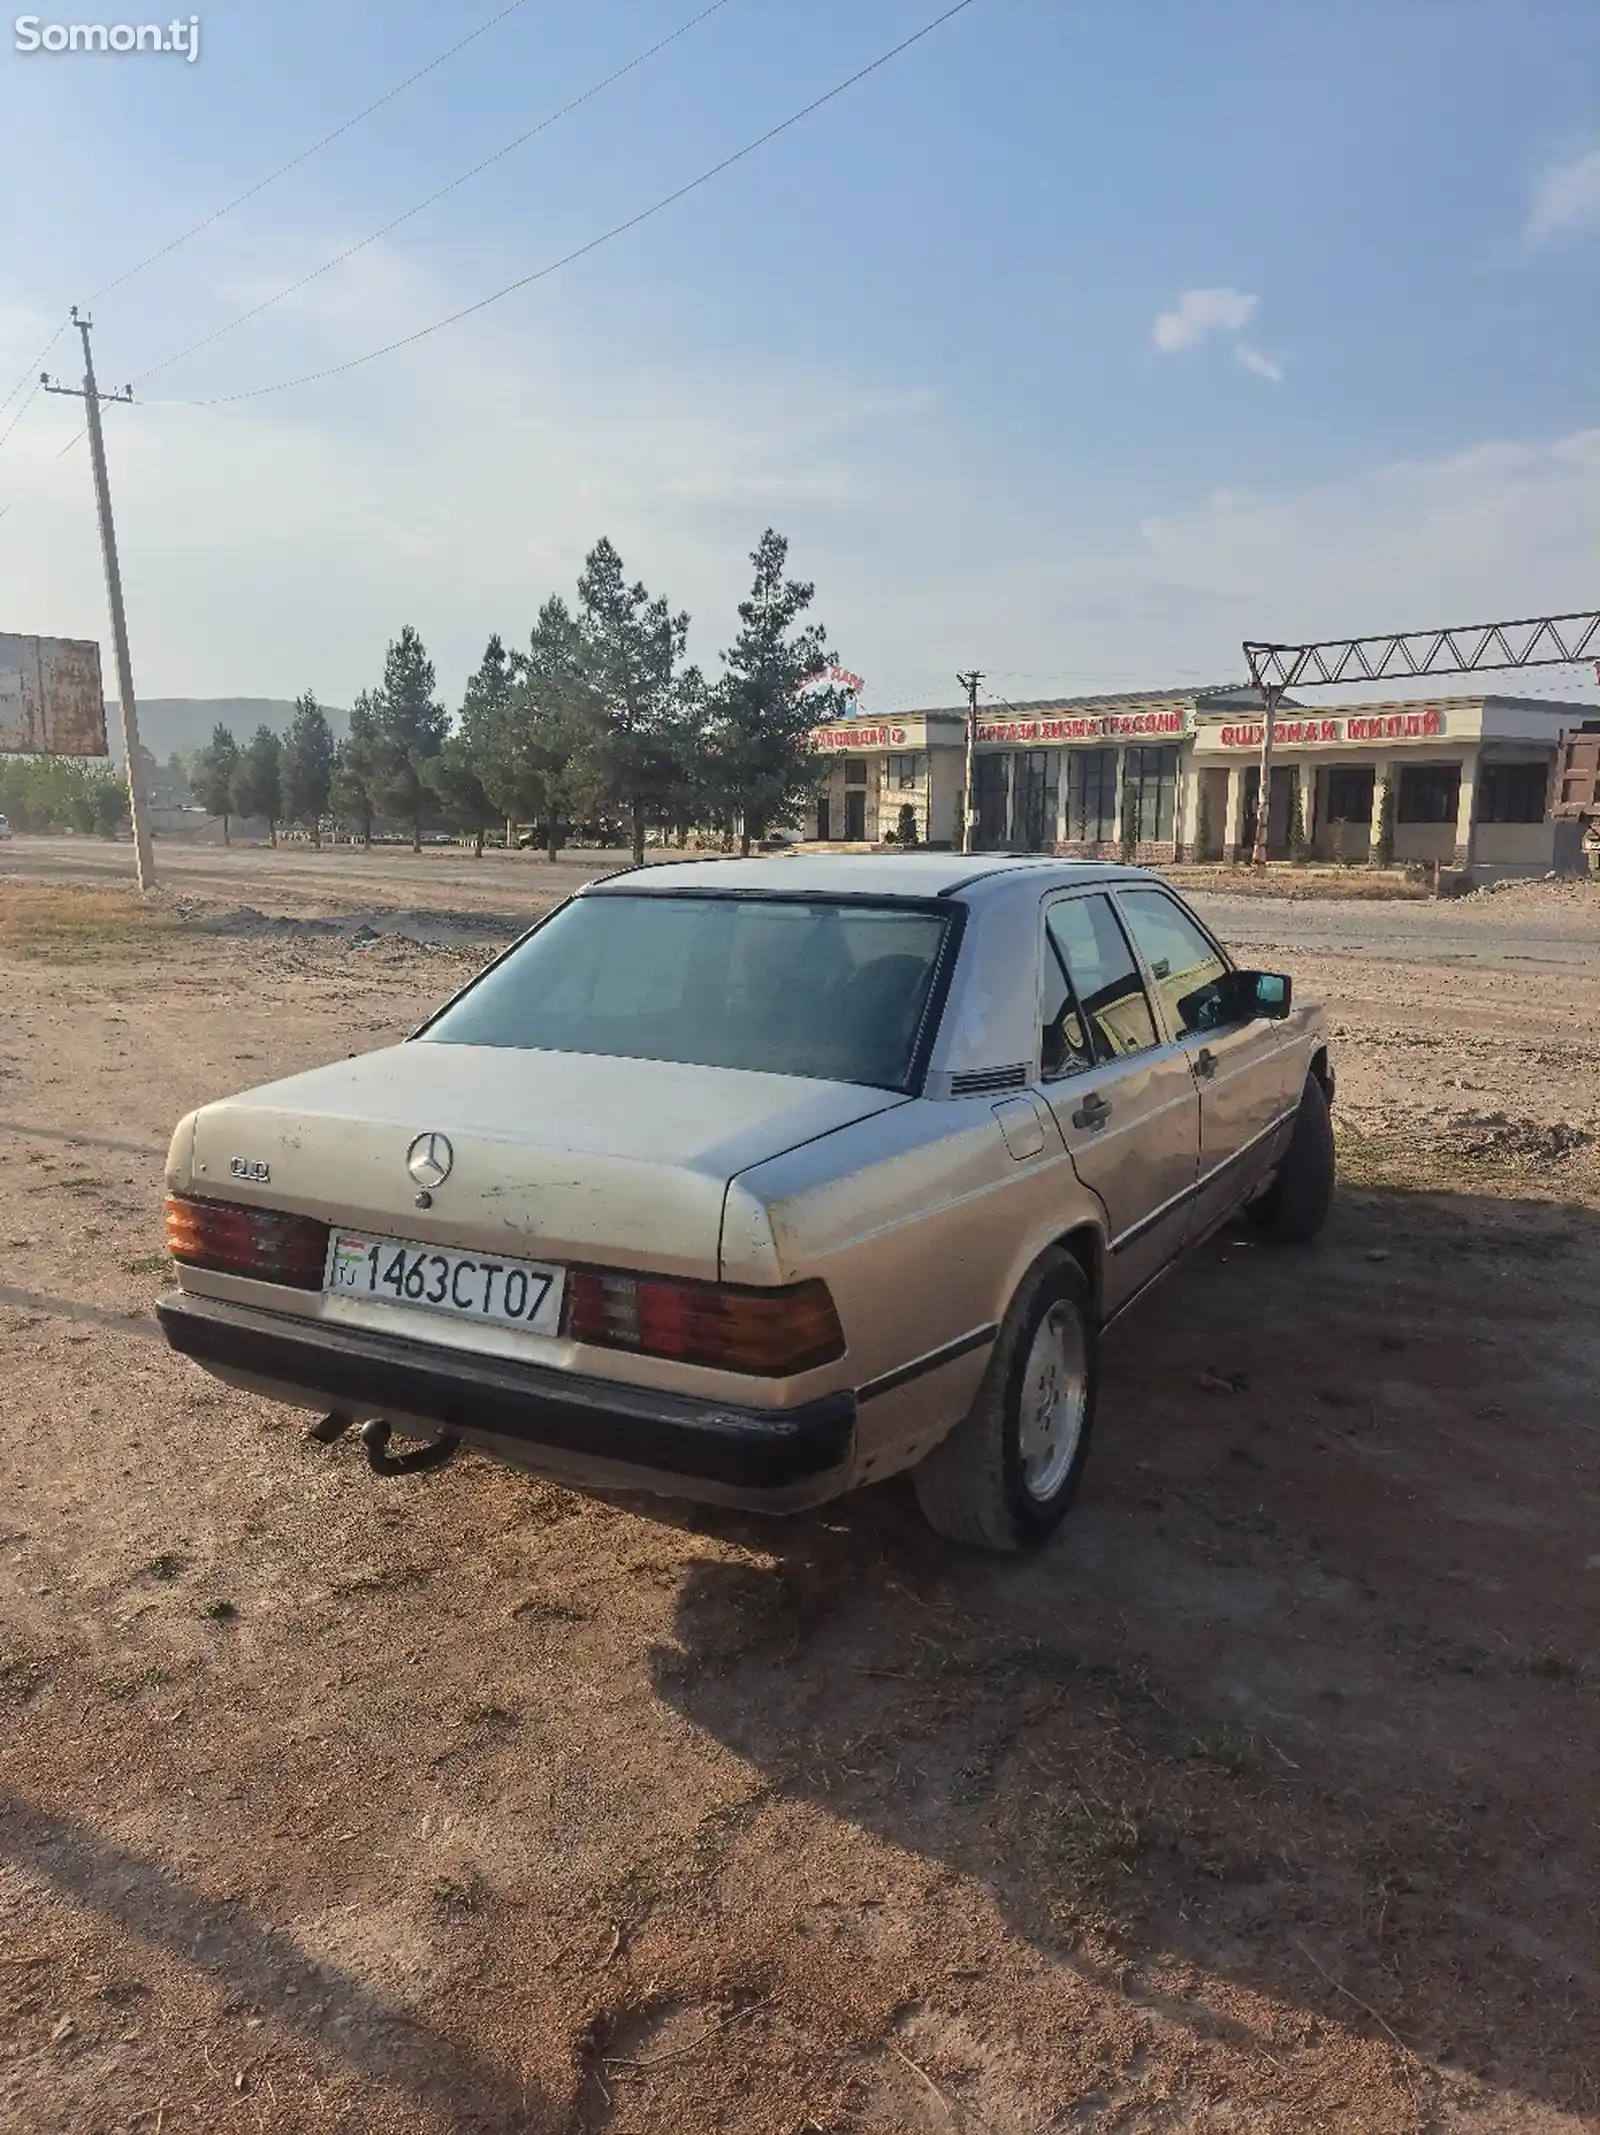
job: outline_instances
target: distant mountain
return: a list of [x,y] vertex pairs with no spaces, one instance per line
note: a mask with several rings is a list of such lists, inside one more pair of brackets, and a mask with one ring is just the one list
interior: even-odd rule
[[[286,733],[294,717],[293,701],[255,698],[200,699],[145,699],[139,700],[138,711],[141,744],[163,765],[174,749],[186,752],[207,744],[217,723],[228,727],[242,746],[261,724],[280,734]],[[108,738],[114,760],[122,761],[119,705],[109,699],[106,706]],[[337,739],[344,736],[349,716],[347,709],[323,705]]]

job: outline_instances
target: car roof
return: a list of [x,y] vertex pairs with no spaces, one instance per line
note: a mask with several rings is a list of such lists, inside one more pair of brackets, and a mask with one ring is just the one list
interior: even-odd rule
[[612,891],[640,894],[697,891],[709,894],[770,892],[801,896],[809,893],[928,897],[958,894],[970,900],[1023,874],[1056,876],[1065,881],[1129,878],[1148,879],[1141,870],[1093,861],[1069,860],[1050,855],[1027,856],[922,851],[900,854],[796,854],[746,859],[729,858],[653,864],[601,878],[589,886],[589,893]]

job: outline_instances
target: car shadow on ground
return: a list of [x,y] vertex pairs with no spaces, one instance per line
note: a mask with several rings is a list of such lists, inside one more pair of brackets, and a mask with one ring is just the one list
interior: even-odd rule
[[1588,1206],[1470,1194],[1356,1190],[1317,1249],[1281,1254],[1242,1237],[1213,1243],[1109,1341],[1100,1427],[1083,1497],[1056,1542],[1032,1560],[990,1560],[947,1549],[928,1535],[902,1482],[784,1525],[703,1513],[685,1521],[741,1549],[692,1566],[652,1673],[662,1699],[756,1768],[777,1800],[806,1803],[988,1888],[1009,1928],[1045,1956],[1174,2009],[1174,1978],[1244,1986],[1271,2004],[1390,2041],[1427,2066],[1580,2113],[1600,2109],[1600,1963],[1594,1950],[1596,1674],[1591,1663],[1598,1450],[1593,1341],[1578,1308],[1600,1279],[1600,1217]]
[[453,2128],[481,2135],[528,2128],[540,2117],[525,2086],[418,2020],[411,2011],[390,2006],[337,1964],[309,1958],[290,1935],[258,1919],[242,1901],[210,1899],[163,1868],[15,1794],[0,1793],[0,1859],[116,1928],[122,1928],[298,2036],[331,2063],[405,2098]]

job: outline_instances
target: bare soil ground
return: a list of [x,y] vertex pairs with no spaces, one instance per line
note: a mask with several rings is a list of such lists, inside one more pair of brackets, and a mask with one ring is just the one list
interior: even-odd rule
[[[1098,1440],[1079,1507],[1051,1549],[994,1563],[938,1545],[900,1484],[776,1525],[640,1501],[587,1501],[473,1460],[413,1483],[373,1479],[355,1448],[312,1449],[301,1416],[223,1390],[168,1355],[148,1309],[163,1280],[158,1195],[166,1138],[204,1097],[398,1036],[482,958],[482,944],[356,931],[353,914],[526,908],[378,866],[342,904],[335,881],[278,895],[266,864],[167,896],[37,887],[0,853],[0,2128],[53,2132],[1367,2130],[1367,2135],[1568,2135],[1600,2126],[1600,907],[1536,888],[1440,910],[1467,933],[1361,941],[1376,913],[1254,901],[1229,917],[1239,947],[1326,998],[1340,1062],[1340,1212],[1323,1242],[1275,1253],[1244,1235],[1210,1245],[1109,1342]],[[1383,925],[1441,926],[1432,906],[1383,913]]]

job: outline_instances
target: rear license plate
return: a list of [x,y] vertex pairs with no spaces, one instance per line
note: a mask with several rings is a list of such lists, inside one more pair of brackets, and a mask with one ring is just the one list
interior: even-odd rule
[[331,1234],[324,1283],[325,1294],[345,1298],[371,1300],[552,1335],[558,1333],[565,1274],[560,1267],[435,1247],[420,1243],[336,1229]]

